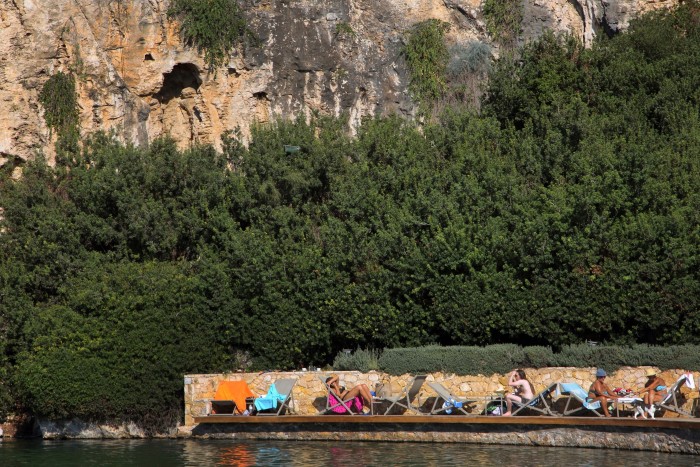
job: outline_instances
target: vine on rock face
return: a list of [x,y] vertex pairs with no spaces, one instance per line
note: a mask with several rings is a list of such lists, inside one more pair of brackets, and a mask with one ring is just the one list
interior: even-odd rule
[[186,45],[197,48],[200,52],[204,52],[204,59],[209,69],[214,69],[224,64],[228,55],[234,46],[241,41],[243,37],[252,35],[248,28],[243,13],[236,0],[174,0],[168,11],[168,15],[181,21],[180,32]]
[[442,96],[446,89],[446,70],[449,59],[449,54],[444,39],[444,34],[449,30],[450,24],[433,18],[416,24],[411,31],[403,51],[411,74],[410,90],[416,98],[423,101],[437,99]]
[[39,96],[40,102],[44,108],[44,117],[47,125],[50,131],[57,131],[59,137],[72,132],[77,129],[79,116],[75,80],[71,74],[67,74],[59,72],[54,75],[45,83]]
[[520,0],[485,0],[483,10],[487,28],[492,37],[503,46],[509,49],[513,49],[517,44],[517,40],[520,33],[521,24],[523,20],[523,7]]

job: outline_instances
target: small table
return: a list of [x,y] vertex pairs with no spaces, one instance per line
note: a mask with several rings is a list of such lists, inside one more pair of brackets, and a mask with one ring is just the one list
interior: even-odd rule
[[620,397],[613,400],[617,417],[619,417],[619,413],[622,405],[622,409],[625,410],[627,406],[631,406],[634,408],[643,403],[643,399],[637,396],[633,396]]

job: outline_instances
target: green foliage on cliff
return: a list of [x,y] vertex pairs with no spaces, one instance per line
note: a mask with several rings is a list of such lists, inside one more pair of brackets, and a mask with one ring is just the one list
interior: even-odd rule
[[226,63],[229,52],[250,33],[246,20],[237,0],[174,0],[168,10],[168,16],[179,19],[180,25],[180,32],[186,45],[193,47],[204,53],[205,62],[212,70]]
[[75,80],[71,74],[66,74],[62,72],[58,72],[50,77],[44,84],[39,95],[39,100],[44,110],[44,118],[50,130],[55,130],[59,133],[78,126],[78,107]]
[[444,37],[449,28],[449,23],[434,19],[430,19],[416,24],[410,31],[403,52],[411,75],[411,79],[409,87],[414,96],[421,101],[428,101],[440,98],[446,89],[446,72],[449,56]]
[[76,151],[79,135],[79,110],[75,79],[73,75],[59,72],[52,76],[45,82],[39,95],[39,100],[44,110],[44,118],[50,132],[56,131],[58,137],[56,146],[59,160],[65,157],[66,152]]
[[[26,167],[22,179],[14,182],[4,170],[0,182],[0,366],[0,409],[15,403],[42,415],[135,419],[155,428],[179,416],[183,373],[216,371],[233,364],[234,355],[249,352],[254,368],[296,368],[327,363],[343,348],[383,348],[440,345],[479,346],[512,342],[562,350],[588,339],[613,344],[698,344],[700,331],[700,38],[694,1],[671,13],[657,13],[633,24],[629,32],[585,50],[576,41],[548,36],[524,48],[518,63],[504,59],[495,65],[481,115],[454,109],[421,128],[396,117],[366,120],[353,139],[344,136],[345,121],[319,118],[254,127],[248,148],[229,138],[221,155],[208,146],[179,151],[171,141],[156,141],[147,150],[121,146],[102,134],[84,141],[81,151],[69,148],[54,169],[37,160]],[[300,146],[298,153],[285,153],[283,145]],[[547,360],[546,350],[525,357]],[[579,362],[589,358],[572,350]]]
[[521,26],[523,19],[523,2],[520,0],[485,0],[483,7],[483,12],[486,22],[487,29],[491,35],[495,40],[506,48],[511,49],[515,47],[521,30]]

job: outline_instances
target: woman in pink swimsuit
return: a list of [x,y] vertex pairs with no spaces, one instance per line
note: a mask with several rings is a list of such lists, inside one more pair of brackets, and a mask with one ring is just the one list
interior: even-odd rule
[[[372,398],[369,388],[364,384],[360,384],[351,389],[341,388],[339,384],[339,377],[336,375],[332,375],[325,380],[331,390],[329,395],[331,404],[339,404],[331,409],[334,413],[345,413],[347,409],[337,402],[343,400],[353,411],[361,412],[364,406],[371,408]],[[332,398],[336,398],[335,402]]]

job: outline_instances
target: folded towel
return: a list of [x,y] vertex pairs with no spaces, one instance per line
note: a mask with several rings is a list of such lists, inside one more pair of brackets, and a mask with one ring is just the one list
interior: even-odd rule
[[283,402],[287,397],[279,393],[276,389],[274,384],[272,384],[269,389],[266,395],[255,399],[254,403],[257,410],[259,411],[278,408],[277,407],[278,402]]
[[686,386],[691,389],[695,389],[695,382],[692,373],[689,372],[683,375],[686,377]]

